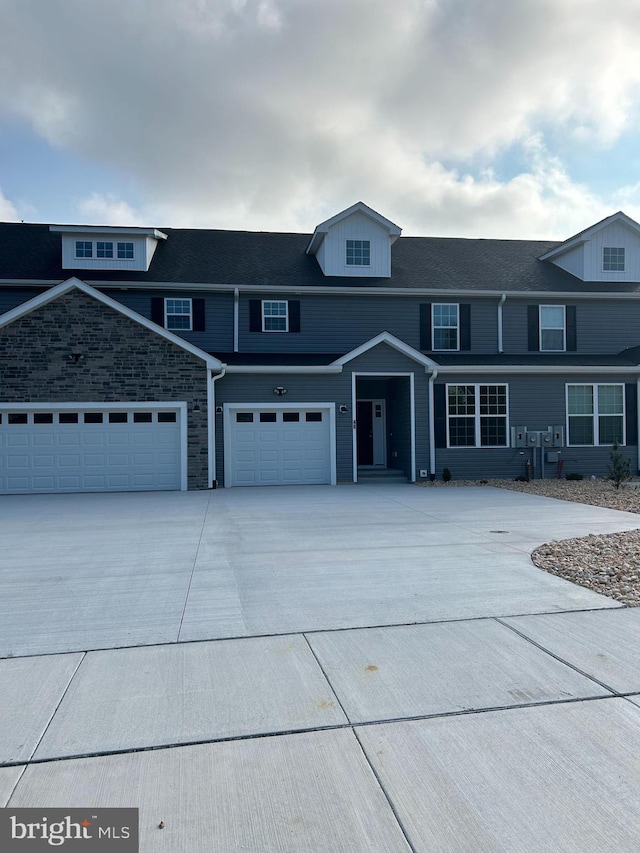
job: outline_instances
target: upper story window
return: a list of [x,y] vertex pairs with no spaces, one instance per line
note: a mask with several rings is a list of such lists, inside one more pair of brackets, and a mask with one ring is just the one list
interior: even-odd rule
[[165,328],[172,330],[192,330],[192,299],[181,299],[167,298],[165,301]]
[[97,241],[96,246],[96,258],[113,258],[113,242],[109,241]]
[[457,351],[459,347],[459,304],[442,304],[434,303],[432,306],[432,337],[433,335],[432,347],[434,351],[448,351],[452,350]]
[[447,430],[449,447],[507,447],[507,385],[470,385],[447,385]]
[[370,240],[348,240],[346,242],[346,266],[370,266]]
[[625,444],[624,428],[624,384],[583,384],[581,385],[567,385],[568,444],[575,446]]
[[566,323],[565,306],[549,306],[541,305],[539,308],[539,348],[541,352],[561,352],[566,350]]
[[284,301],[262,300],[262,331],[267,332],[288,332],[288,302]]
[[603,271],[608,271],[625,272],[625,247],[603,247]]
[[93,241],[77,240],[75,243],[75,258],[78,259],[114,259],[114,256],[121,260],[134,260],[134,242],[117,242],[114,254],[114,242],[102,240]]

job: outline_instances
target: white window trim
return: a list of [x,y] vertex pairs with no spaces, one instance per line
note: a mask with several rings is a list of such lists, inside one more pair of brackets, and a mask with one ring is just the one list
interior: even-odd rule
[[[97,248],[94,241],[90,240],[74,240],[74,258],[77,260],[96,260],[95,252]],[[78,246],[79,242],[86,245],[87,243],[91,245],[91,250],[92,254],[88,257],[83,255],[78,255]]]
[[[538,315],[539,339],[538,343],[540,352],[566,352],[567,336],[566,311],[566,305],[540,305]],[[543,329],[557,331],[554,327],[543,326],[542,321],[542,308],[561,308],[563,313],[563,345],[561,349],[557,349],[543,348],[542,343],[543,336],[542,335]]]
[[[102,261],[105,260],[115,260],[114,249],[114,240],[108,240],[104,239],[102,240],[95,240],[95,253],[94,255],[95,259]],[[110,245],[111,249],[111,256],[98,256],[98,250],[99,252],[98,246],[99,242],[105,245],[105,247]]]
[[[460,382],[446,383],[445,397],[446,417],[446,445],[448,449],[457,450],[481,450],[502,449],[510,447],[510,433],[509,414],[510,410],[509,399],[509,384],[501,382],[484,382],[480,383]],[[449,387],[473,386],[475,395],[475,415],[449,415]],[[480,387],[492,385],[505,388],[506,415],[480,415]],[[449,417],[474,417],[474,446],[450,445]],[[481,444],[481,421],[482,417],[504,417],[505,423],[505,444],[485,446]]]
[[[166,297],[164,300],[164,328],[170,331],[176,333],[193,330],[193,303],[191,298],[185,297]],[[170,328],[168,325],[168,317],[183,317],[187,315],[185,314],[168,313],[167,304],[170,299],[175,300],[188,301],[189,305],[189,325],[187,328],[183,327],[177,328]]]
[[[350,269],[353,268],[371,268],[371,240],[367,238],[355,238],[351,237],[349,238],[345,238],[345,266]],[[369,253],[369,262],[357,264],[355,263],[349,263],[347,259],[347,244],[351,242],[368,243]]]
[[[269,299],[261,300],[262,331],[263,333],[284,333],[289,332],[289,300]],[[286,308],[285,321],[285,329],[266,329],[265,303],[274,303],[285,304]],[[270,318],[274,316],[270,314]]]
[[[611,274],[618,274],[626,272],[626,247],[622,246],[603,246],[602,251],[601,259],[602,265],[602,272]],[[605,266],[604,257],[605,249],[610,249],[623,250],[623,269],[606,269]]]
[[[460,351],[460,339],[461,335],[460,324],[460,307],[459,303],[432,303],[431,308],[431,337],[432,351],[437,352],[455,352]],[[450,329],[455,328],[457,332],[457,346],[454,348],[448,348],[444,349],[440,347],[435,347],[435,332],[436,328],[435,321],[435,310],[436,306],[452,306],[456,308],[457,314],[457,321],[456,326],[446,326],[440,325],[436,327],[439,329]]]
[[[613,447],[611,443],[608,444],[600,443],[599,438],[599,420],[600,414],[598,410],[598,398],[597,389],[601,386],[616,386],[622,388],[622,411],[620,414],[612,415],[603,414],[602,416],[618,417],[622,417],[622,441],[619,446],[626,446],[627,442],[626,429],[626,403],[625,384],[613,382],[595,383],[586,383],[572,382],[565,385],[565,400],[566,422],[565,428],[566,444],[569,447]],[[570,415],[569,412],[568,389],[574,386],[590,386],[593,390],[594,410],[592,414]],[[591,417],[593,421],[593,432],[594,442],[591,444],[570,444],[570,436],[569,425],[571,417]]]
[[[127,240],[119,240],[103,238],[101,239],[84,240],[80,239],[74,240],[74,259],[84,261],[96,261],[100,262],[107,261],[121,261],[132,262],[136,260],[136,245],[135,241]],[[130,258],[118,257],[118,243],[132,244],[133,248],[133,256]],[[112,245],[112,257],[98,257],[98,242]],[[77,243],[90,243],[92,255],[89,257],[77,255]]]
[[[115,248],[115,252],[114,259],[120,261],[135,261],[136,247],[135,241],[128,240],[114,240]],[[119,252],[119,244],[128,245],[132,245],[132,257],[120,257]]]

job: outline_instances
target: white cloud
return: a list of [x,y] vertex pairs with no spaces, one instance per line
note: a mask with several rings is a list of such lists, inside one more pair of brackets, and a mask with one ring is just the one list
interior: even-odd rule
[[140,213],[135,211],[127,202],[110,194],[106,195],[95,192],[77,202],[77,206],[82,224],[113,225],[144,226],[148,224]]
[[16,208],[12,202],[4,196],[0,188],[0,221],[20,221],[20,217]]
[[[637,49],[640,7],[635,0],[484,0],[395,0],[199,0],[60,0],[54,5],[35,0],[0,0],[0,110],[21,118],[48,142],[134,178],[145,200],[142,210],[134,211],[125,201],[100,195],[85,200],[79,212],[91,217],[154,217],[146,223],[305,230],[360,198],[412,232],[515,236],[564,236],[611,212],[609,199],[597,199],[587,187],[573,184],[563,164],[544,150],[539,128],[593,149],[600,156],[622,134],[637,128],[640,76]],[[507,147],[524,146],[528,162],[521,174],[501,182],[489,168]],[[472,178],[464,163],[484,162],[488,169]]]

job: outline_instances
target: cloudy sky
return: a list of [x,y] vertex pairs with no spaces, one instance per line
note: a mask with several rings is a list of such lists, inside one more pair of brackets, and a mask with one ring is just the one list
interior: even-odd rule
[[631,0],[239,0],[0,0],[0,219],[52,222],[310,231],[322,220],[361,199],[402,227],[405,234],[563,239],[619,209],[640,220],[640,3]]

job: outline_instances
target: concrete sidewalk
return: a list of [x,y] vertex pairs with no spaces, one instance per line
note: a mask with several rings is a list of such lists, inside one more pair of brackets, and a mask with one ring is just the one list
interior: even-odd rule
[[550,539],[638,528],[639,516],[491,489],[424,490],[402,485],[352,487],[309,487],[164,494],[59,496],[0,499],[0,649],[0,805],[45,807],[139,806],[142,851],[302,852],[333,851],[635,851],[640,843],[640,767],[633,747],[640,734],[640,612],[541,572],[530,563],[529,550]]

